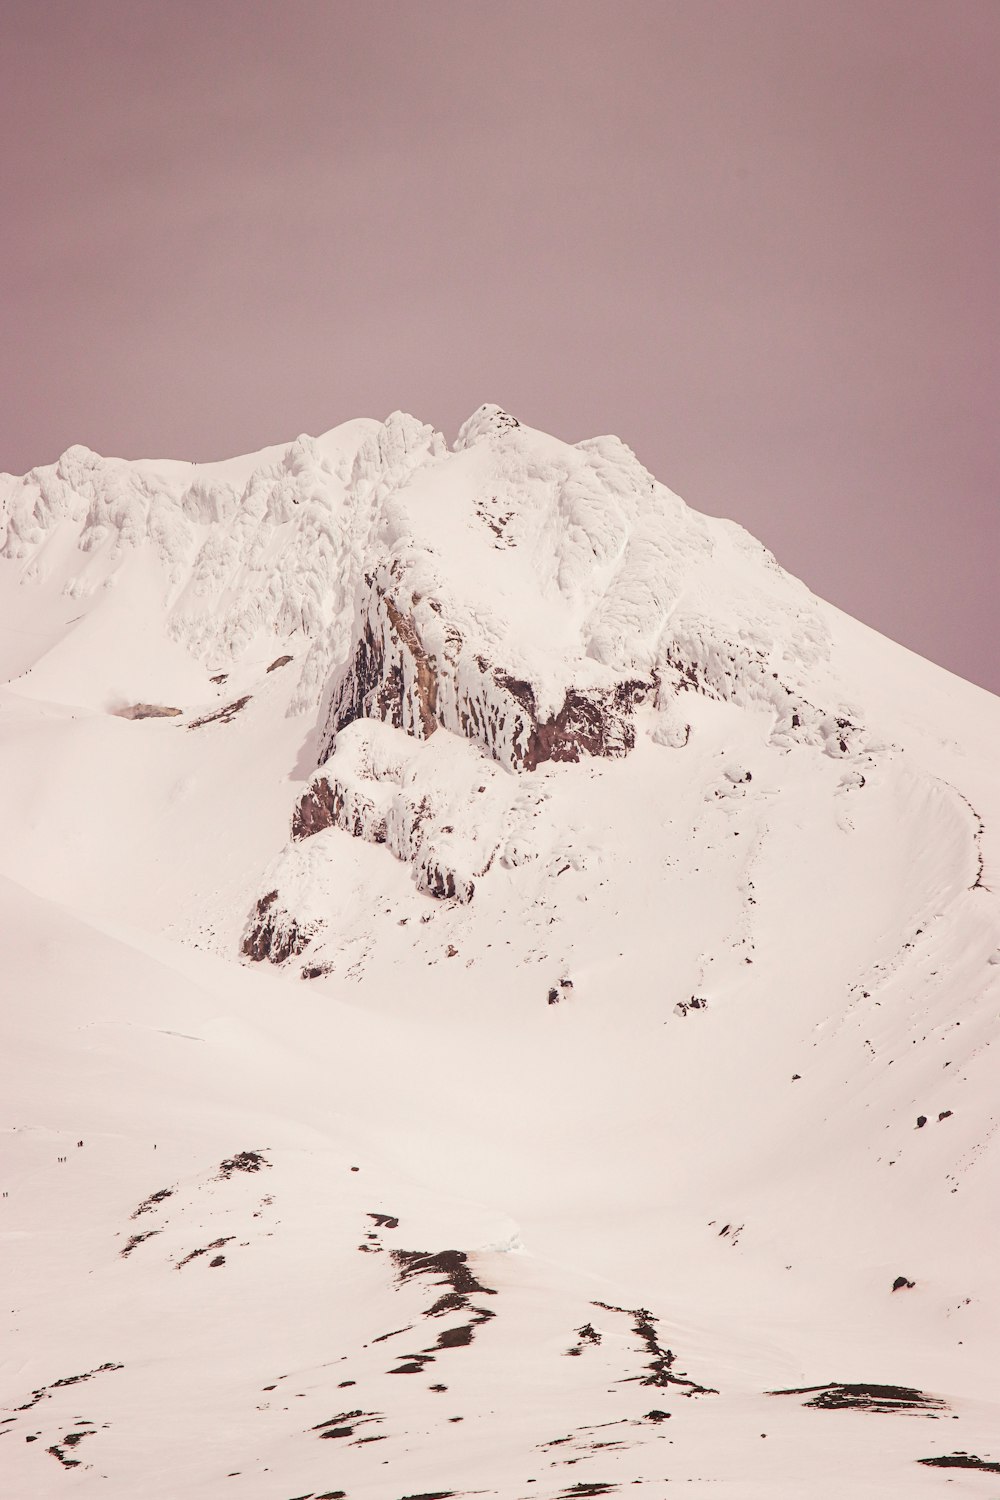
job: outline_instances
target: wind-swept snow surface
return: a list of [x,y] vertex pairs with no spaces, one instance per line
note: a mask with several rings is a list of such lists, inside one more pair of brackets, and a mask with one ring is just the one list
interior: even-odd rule
[[996,1034],[1000,1007],[1000,704],[822,604],[737,526],[693,513],[613,437],[567,446],[484,406],[449,447],[433,429],[399,413],[217,465],[121,461],[73,448],[54,465],[0,480],[0,827],[3,1335],[0,1345],[0,1495],[262,1499],[663,1495],[688,1482],[736,1500],[986,1495],[1000,1457]]

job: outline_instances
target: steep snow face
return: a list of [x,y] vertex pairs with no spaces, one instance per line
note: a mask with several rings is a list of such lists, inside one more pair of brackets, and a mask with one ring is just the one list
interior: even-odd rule
[[676,695],[692,688],[741,705],[759,704],[771,713],[776,741],[802,740],[842,754],[865,741],[830,669],[830,639],[815,599],[740,528],[700,516],[655,481],[619,439],[603,437],[570,447],[527,429],[496,407],[483,407],[460,431],[455,454],[419,471],[389,498],[382,541],[365,582],[349,656],[331,693],[324,746],[329,753],[342,726],[360,717],[379,717],[423,738],[439,725],[473,740],[508,769],[532,769],[544,760],[626,753],[633,743],[632,717],[637,703],[650,699],[664,719],[658,731],[668,738],[681,734]]
[[168,634],[195,658],[219,669],[255,649],[295,648],[302,659],[291,711],[310,711],[333,676],[326,721],[326,751],[341,727],[359,717],[379,717],[424,737],[439,724],[475,740],[510,770],[587,753],[624,753],[631,745],[631,714],[637,702],[650,697],[670,722],[677,688],[695,688],[741,704],[761,703],[774,714],[774,733],[834,747],[857,731],[829,671],[830,641],[814,598],[738,527],[699,516],[653,479],[618,439],[602,437],[572,447],[526,429],[496,407],[484,407],[462,428],[453,454],[435,430],[397,412],[383,424],[356,423],[230,464],[129,463],[73,447],[56,464],[2,483],[2,556],[22,563],[25,581],[57,582],[69,597],[86,602],[126,577],[140,556],[156,564],[142,586],[157,592]]
[[0,1009],[0,1279],[11,1293],[0,1357],[0,1490],[46,1500],[69,1485],[103,1496],[318,1497],[661,1495],[689,1481],[741,1500],[971,1494],[999,1464],[994,1228],[998,1142],[994,1068],[1000,977],[1000,705],[819,602],[737,527],[692,513],[612,437],[568,446],[483,406],[449,449],[435,430],[399,413],[215,466],[102,459],[79,448],[23,480],[4,479],[0,612],[0,936],[11,1003]]

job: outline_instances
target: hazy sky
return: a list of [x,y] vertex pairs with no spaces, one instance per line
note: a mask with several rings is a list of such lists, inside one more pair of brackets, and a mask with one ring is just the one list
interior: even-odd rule
[[821,595],[948,668],[1000,692],[1000,476],[996,416],[1000,385],[999,0],[188,0],[0,0],[0,150],[2,154],[0,467],[19,473],[80,441],[104,453],[210,459],[401,407],[453,434],[484,399],[568,440],[616,431],[661,479],[702,510],[739,519]]

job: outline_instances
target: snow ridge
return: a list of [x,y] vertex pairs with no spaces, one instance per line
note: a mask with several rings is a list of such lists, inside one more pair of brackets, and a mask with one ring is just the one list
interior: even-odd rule
[[215,667],[238,660],[263,636],[276,646],[305,640],[307,648],[291,712],[314,709],[325,684],[332,658],[342,651],[353,614],[356,583],[386,496],[444,444],[434,431],[397,412],[381,424],[352,424],[319,440],[303,435],[278,454],[263,454],[242,483],[232,476],[229,465],[147,464],[102,457],[83,447],[70,448],[54,466],[33,470],[19,482],[4,475],[0,556],[24,562],[25,581],[44,581],[49,569],[48,547],[62,526],[75,533],[76,550],[87,559],[68,568],[63,590],[82,599],[113,583],[132,555],[146,547],[161,569],[166,630],[193,656]]
[[[381,424],[350,424],[318,440],[304,436],[243,466],[130,463],[76,447],[19,481],[3,476],[1,556],[22,562],[25,581],[41,581],[62,564],[64,591],[82,600],[114,582],[133,554],[147,549],[161,568],[166,629],[190,654],[214,667],[239,660],[263,638],[276,649],[305,644],[291,712],[310,712],[325,694],[325,754],[346,722],[371,713],[425,736],[435,723],[472,737],[511,769],[548,757],[543,746],[529,751],[530,724],[555,721],[572,691],[608,700],[632,680],[668,711],[671,693],[692,687],[740,705],[757,704],[774,711],[776,734],[834,748],[856,716],[833,697],[817,706],[808,698],[829,659],[829,639],[813,597],[738,527],[698,515],[656,481],[618,438],[596,438],[571,447],[525,428],[497,406],[484,406],[462,428],[451,455],[435,430],[397,411]],[[629,711],[611,739],[627,749]],[[68,532],[75,545],[68,558],[55,541]]]

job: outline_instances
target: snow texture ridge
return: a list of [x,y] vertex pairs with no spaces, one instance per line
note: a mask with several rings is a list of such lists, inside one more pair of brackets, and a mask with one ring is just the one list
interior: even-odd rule
[[7,478],[3,500],[3,557],[24,561],[26,580],[45,578],[48,546],[62,525],[72,530],[84,560],[68,574],[64,587],[71,597],[83,597],[112,582],[130,554],[146,546],[160,565],[167,626],[173,637],[198,659],[218,665],[237,660],[263,635],[281,644],[303,640],[309,643],[292,711],[313,709],[349,630],[358,575],[378,525],[381,505],[387,494],[433,453],[439,440],[432,430],[397,412],[383,424],[367,424],[361,434],[352,423],[340,442],[338,432],[318,441],[303,435],[277,455],[265,454],[245,479],[232,476],[227,465],[156,465],[101,458],[83,447],[70,448],[54,466],[34,470],[18,484]]
[[[464,425],[451,457],[438,433],[402,414],[317,441],[304,436],[278,454],[270,453],[238,480],[222,465],[128,463],[71,447],[56,464],[3,484],[3,556],[23,562],[25,579],[44,579],[58,532],[74,533],[80,561],[68,569],[64,588],[77,598],[111,583],[130,554],[146,546],[161,566],[168,629],[191,654],[217,665],[237,659],[264,633],[280,646],[308,642],[294,711],[311,709],[334,672],[339,673],[326,735],[358,716],[386,717],[428,733],[433,722],[470,734],[510,767],[550,757],[552,747],[526,748],[530,725],[555,722],[573,689],[606,697],[633,680],[666,701],[672,688],[692,686],[739,703],[761,702],[775,711],[775,732],[835,745],[840,704],[812,706],[802,689],[830,652],[812,597],[739,528],[699,516],[654,481],[620,440],[604,437],[569,447],[527,430],[497,408],[484,407]],[[420,663],[433,659],[435,688],[420,685]],[[611,744],[627,741],[628,704]],[[526,609],[518,587],[531,588],[535,606]],[[556,735],[555,755],[572,753]]]

